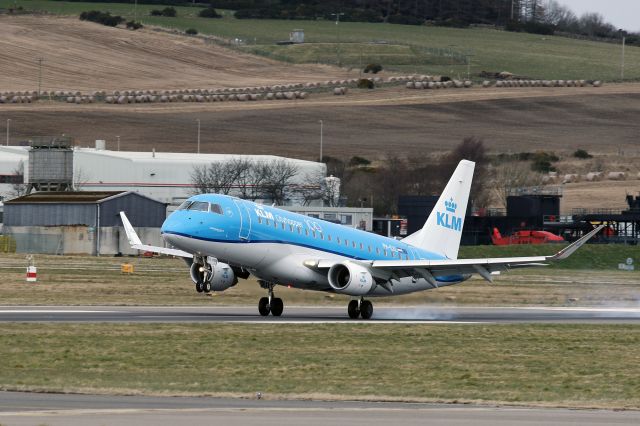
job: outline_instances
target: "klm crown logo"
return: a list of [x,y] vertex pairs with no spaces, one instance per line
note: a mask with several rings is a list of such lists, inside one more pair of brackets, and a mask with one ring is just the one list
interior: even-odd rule
[[436,217],[437,225],[451,230],[461,232],[463,222],[462,218],[454,215],[458,206],[455,202],[451,196],[450,200],[445,200],[444,204],[446,212],[436,212]]
[[445,207],[448,212],[455,213],[456,209],[457,209],[457,205],[453,200],[453,198],[452,197],[449,201],[445,201]]

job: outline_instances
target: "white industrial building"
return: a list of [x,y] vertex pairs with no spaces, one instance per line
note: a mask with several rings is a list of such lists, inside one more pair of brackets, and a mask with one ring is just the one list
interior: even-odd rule
[[[112,151],[95,148],[77,148],[73,149],[73,187],[83,191],[132,191],[169,204],[175,199],[184,198],[194,194],[194,188],[191,176],[195,167],[206,166],[213,163],[233,160],[241,158],[256,162],[271,162],[275,160],[285,160],[297,168],[298,174],[290,181],[294,185],[306,184],[309,176],[326,176],[326,165],[322,163],[267,155],[205,154],[183,153]],[[29,146],[0,146],[0,195],[9,198],[16,195],[13,188],[16,172],[21,162],[24,166],[25,183],[28,179]],[[300,200],[292,200],[292,204],[297,204]]]

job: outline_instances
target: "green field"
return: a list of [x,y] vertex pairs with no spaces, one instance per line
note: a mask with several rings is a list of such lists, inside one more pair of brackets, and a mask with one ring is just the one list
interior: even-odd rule
[[639,356],[640,330],[637,326],[609,325],[493,325],[297,325],[275,324],[251,325],[198,324],[188,325],[162,324],[133,325],[121,324],[5,324],[0,324],[0,388],[6,390],[29,390],[62,392],[135,393],[253,396],[258,390],[267,397],[360,398],[499,403],[587,407],[640,408]]
[[[485,28],[457,29],[436,27],[344,22],[337,26],[331,21],[238,20],[229,11],[224,11],[224,19],[208,19],[195,17],[199,8],[177,7],[178,18],[152,17],[148,15],[148,10],[162,8],[156,5],[138,5],[138,18],[145,24],[180,29],[195,28],[201,33],[221,37],[227,45],[236,38],[246,43],[236,48],[295,63],[304,62],[340,63],[349,67],[359,67],[361,63],[380,62],[385,68],[407,73],[445,74],[455,76],[467,76],[466,54],[471,54],[471,73],[476,74],[483,70],[492,72],[507,71],[533,78],[562,79],[601,79],[611,81],[620,79],[621,47],[615,44],[582,41],[561,37],[514,33]],[[15,4],[30,10],[44,10],[58,14],[77,15],[82,11],[95,9],[117,13],[131,20],[135,14],[133,4],[78,3],[37,0],[0,0],[0,8]],[[625,79],[640,80],[640,48],[628,46],[626,53]],[[290,31],[295,28],[304,28],[307,44],[300,46],[274,46],[276,41],[287,39]]]

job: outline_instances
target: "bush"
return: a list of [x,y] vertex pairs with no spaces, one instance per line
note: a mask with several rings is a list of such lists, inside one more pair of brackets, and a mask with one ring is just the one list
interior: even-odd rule
[[349,166],[366,166],[371,164],[371,161],[363,157],[358,156],[354,156],[350,159],[349,164]]
[[126,23],[126,27],[127,29],[136,30],[144,27],[143,26],[140,22],[133,21],[129,21]]
[[150,14],[152,16],[177,17],[177,10],[172,7],[167,7],[161,10],[157,9],[150,10]]
[[581,149],[577,149],[573,154],[574,157],[577,158],[582,159],[586,159],[593,158],[593,156],[589,154],[586,150]]
[[106,26],[110,26],[115,27],[126,20],[120,16],[113,16],[108,12],[103,12],[93,10],[80,13],[80,20],[86,20],[102,24]]
[[363,89],[373,89],[374,87],[374,83],[372,80],[366,79],[359,79],[357,85],[358,88]]
[[193,28],[190,28],[184,31],[188,35],[197,35],[198,33],[198,31],[197,30]]
[[375,63],[373,64],[369,64],[363,69],[364,73],[368,73],[370,72],[374,74],[376,74],[381,71],[382,71],[383,68],[382,65]]
[[198,14],[199,17],[208,18],[221,18],[222,16],[212,7],[207,7],[209,8],[202,9]]

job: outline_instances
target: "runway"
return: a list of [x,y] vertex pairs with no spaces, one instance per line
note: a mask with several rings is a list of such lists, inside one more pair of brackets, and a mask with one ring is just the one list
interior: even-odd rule
[[640,423],[640,411],[581,410],[485,406],[454,404],[438,404],[314,401],[295,400],[235,399],[196,397],[162,397],[44,394],[0,392],[0,423],[13,426],[44,424],[51,426],[102,425],[133,425],[188,424],[192,426],[217,424],[234,425],[297,425],[303,423],[307,426],[332,424],[375,425],[399,424],[406,425],[518,425],[545,424],[566,425],[635,425]]
[[188,323],[253,323],[260,324],[271,323],[288,324],[311,323],[426,324],[438,324],[547,323],[640,324],[640,307],[618,308],[594,307],[444,307],[440,306],[404,307],[375,307],[373,319],[365,321],[348,319],[346,308],[326,307],[286,307],[282,317],[260,317],[256,307],[241,306],[177,307],[153,306],[149,307],[126,307],[114,306],[104,307],[86,306],[82,307],[2,306],[0,310],[0,322],[70,322],[75,323],[90,322],[143,323],[165,322]]

